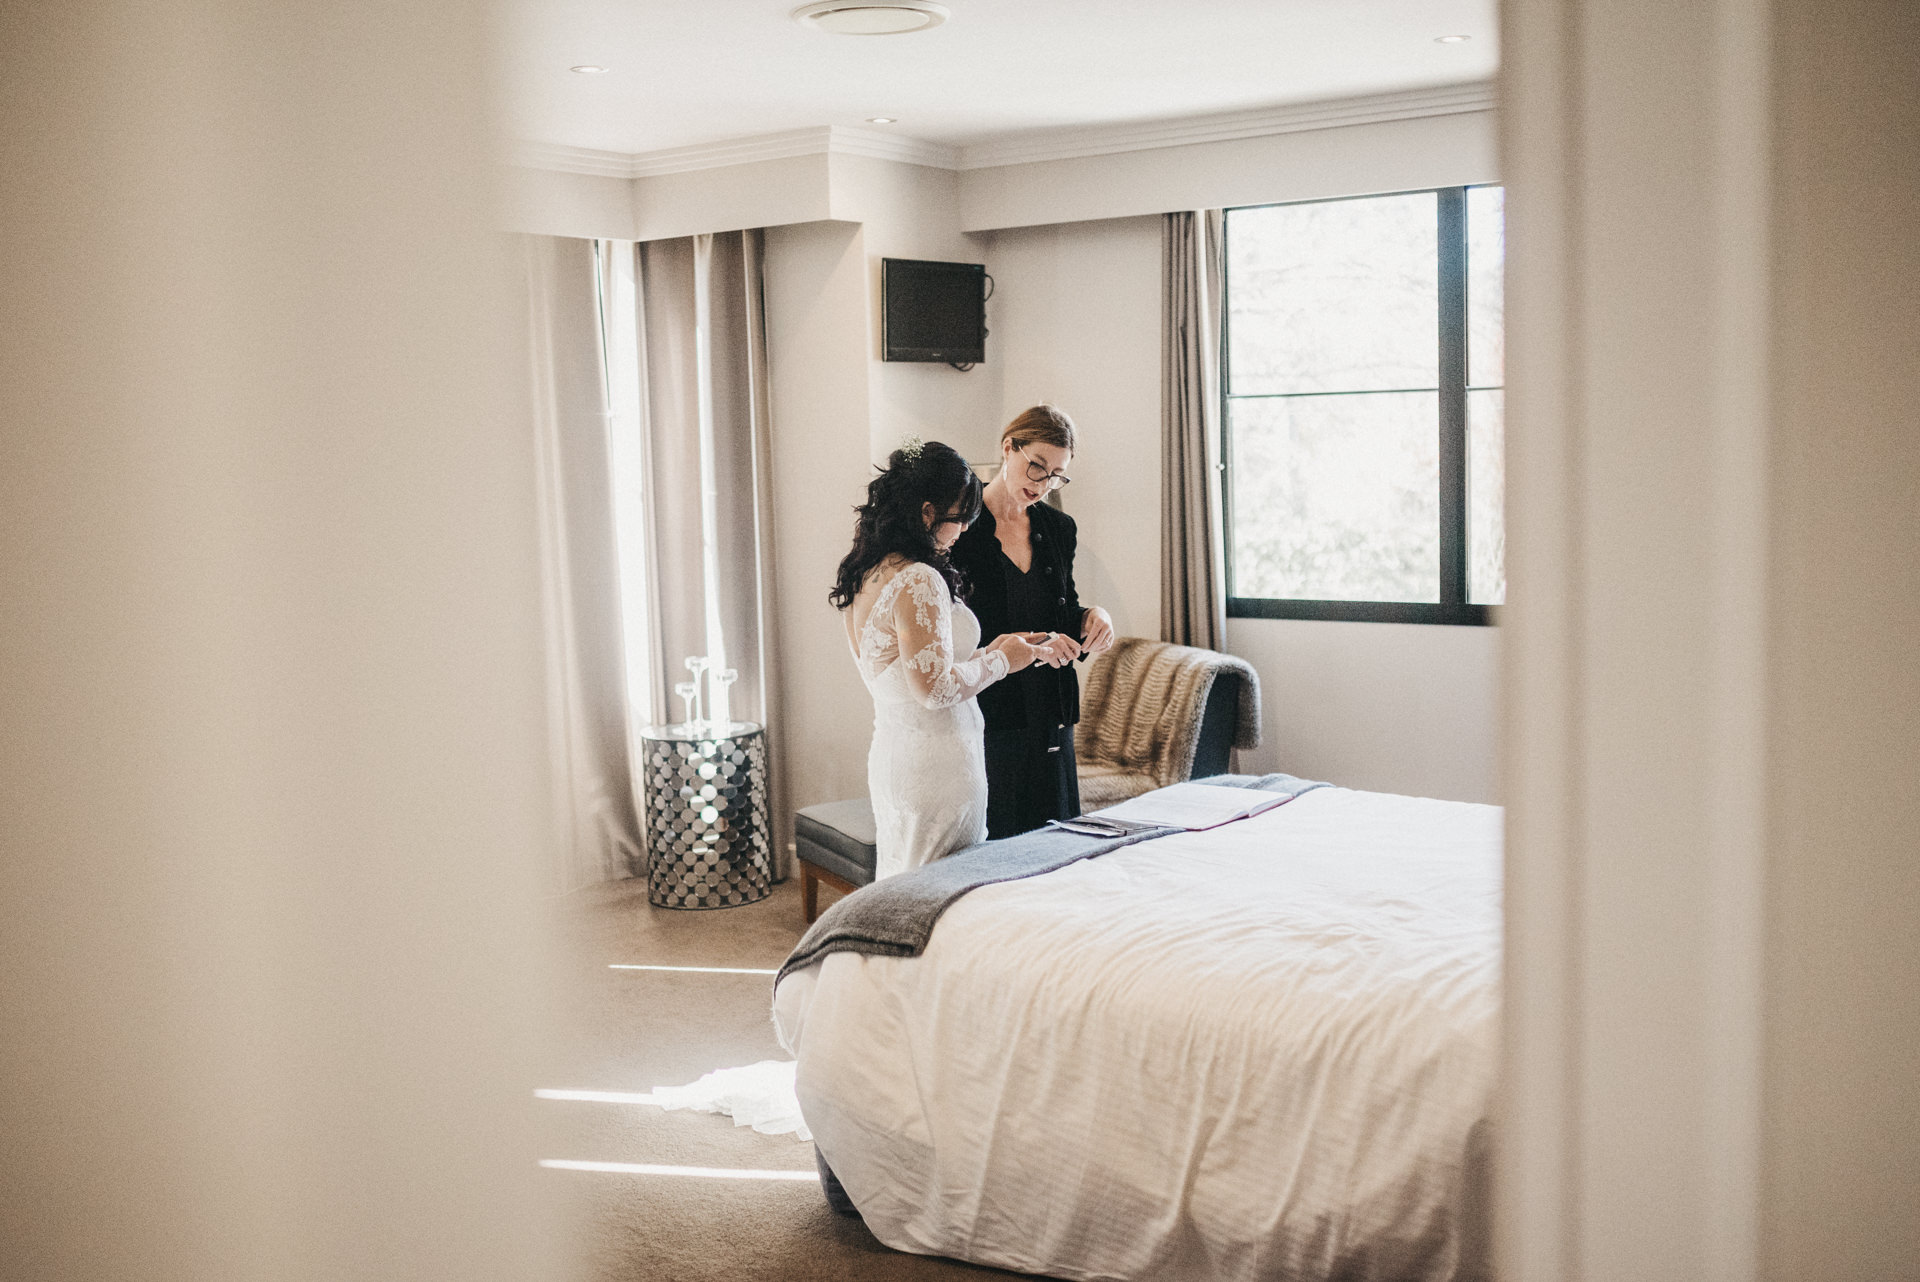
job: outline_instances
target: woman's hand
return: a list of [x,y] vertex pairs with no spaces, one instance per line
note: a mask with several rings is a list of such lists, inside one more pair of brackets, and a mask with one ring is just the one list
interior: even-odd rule
[[1053,633],[1008,633],[996,638],[987,648],[1000,651],[1007,659],[1009,673],[1021,670],[1035,662],[1041,662],[1054,667],[1069,663],[1080,650],[1073,638]]
[[1092,606],[1083,611],[1082,630],[1085,640],[1084,651],[1089,654],[1098,654],[1110,649],[1115,639],[1111,618],[1102,607]]
[[1022,637],[1042,651],[1039,660],[1053,667],[1060,667],[1070,663],[1081,653],[1081,644],[1074,638],[1062,633],[1025,633]]
[[995,638],[986,648],[1000,653],[1006,658],[1009,674],[1022,670],[1049,653],[1046,649],[1030,640],[1029,636],[1044,638],[1044,634],[1028,634],[1008,633]]

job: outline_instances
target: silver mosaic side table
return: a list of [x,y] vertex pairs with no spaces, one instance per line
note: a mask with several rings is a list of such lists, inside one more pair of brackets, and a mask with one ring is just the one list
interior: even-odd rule
[[641,731],[648,854],[648,899],[654,905],[679,909],[708,909],[743,905],[766,898],[772,891],[772,864],[767,792],[767,750],[762,726],[748,722],[734,722],[724,727],[703,724],[648,726]]

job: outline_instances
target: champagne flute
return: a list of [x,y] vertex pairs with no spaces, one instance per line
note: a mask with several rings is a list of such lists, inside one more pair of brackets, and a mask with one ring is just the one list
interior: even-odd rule
[[738,672],[732,668],[721,669],[713,668],[708,673],[710,696],[708,708],[716,733],[724,733],[731,722],[728,688],[738,679]]

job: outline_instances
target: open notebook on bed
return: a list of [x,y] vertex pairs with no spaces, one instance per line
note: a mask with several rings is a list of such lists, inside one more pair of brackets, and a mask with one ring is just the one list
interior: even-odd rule
[[[1082,817],[1083,821],[1144,827],[1161,827],[1197,831],[1247,817],[1286,802],[1289,796],[1255,791],[1244,787],[1185,781],[1156,790]],[[1063,821],[1064,826],[1080,821]]]

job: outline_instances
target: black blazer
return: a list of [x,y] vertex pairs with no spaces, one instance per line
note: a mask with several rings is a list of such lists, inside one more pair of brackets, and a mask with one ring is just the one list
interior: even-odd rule
[[[1077,534],[1073,518],[1043,502],[1028,507],[1034,560],[1027,583],[1018,583],[1022,576],[1000,546],[995,519],[984,506],[976,522],[959,537],[948,556],[967,578],[969,605],[980,621],[983,643],[1008,632],[1058,632],[1083,640],[1082,610],[1072,573]],[[984,689],[978,697],[988,732],[1026,727],[1051,729],[1055,725],[1076,723],[1079,716],[1078,676],[1070,665],[1056,669],[1037,663]],[[1010,597],[1027,597],[1031,608],[1015,618]]]

